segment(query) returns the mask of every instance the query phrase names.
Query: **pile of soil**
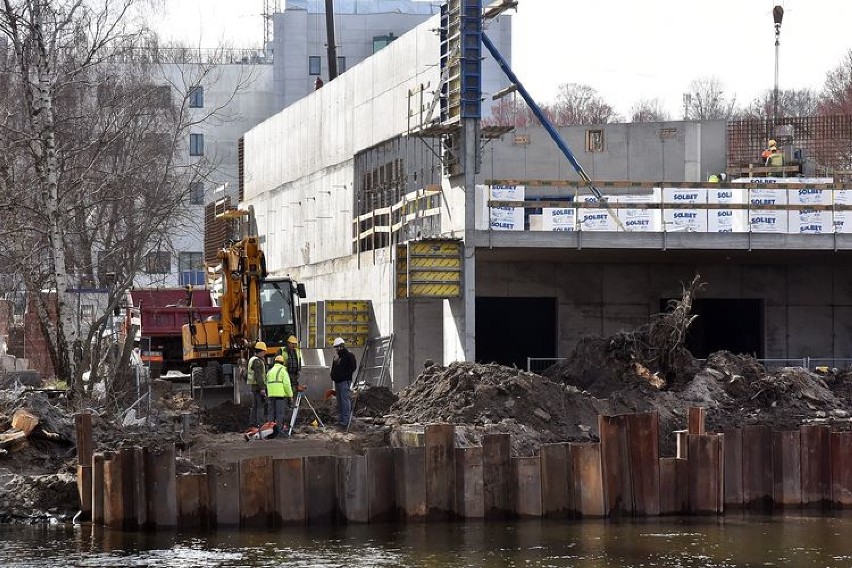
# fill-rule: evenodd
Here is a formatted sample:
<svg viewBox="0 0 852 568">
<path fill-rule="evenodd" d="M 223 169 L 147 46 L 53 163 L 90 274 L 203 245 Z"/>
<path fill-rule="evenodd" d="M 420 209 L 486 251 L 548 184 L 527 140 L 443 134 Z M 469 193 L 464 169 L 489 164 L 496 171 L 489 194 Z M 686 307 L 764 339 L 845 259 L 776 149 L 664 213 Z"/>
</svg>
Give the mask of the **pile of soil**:
<svg viewBox="0 0 852 568">
<path fill-rule="evenodd" d="M 372 386 L 368 385 L 357 391 L 354 403 L 354 416 L 361 417 L 380 418 L 388 414 L 394 403 L 400 398 L 387 387 Z"/>
<path fill-rule="evenodd" d="M 245 431 L 249 425 L 250 411 L 250 405 L 235 405 L 231 400 L 213 408 L 205 409 L 201 410 L 200 415 L 201 422 L 213 433 L 240 433 Z"/>
</svg>

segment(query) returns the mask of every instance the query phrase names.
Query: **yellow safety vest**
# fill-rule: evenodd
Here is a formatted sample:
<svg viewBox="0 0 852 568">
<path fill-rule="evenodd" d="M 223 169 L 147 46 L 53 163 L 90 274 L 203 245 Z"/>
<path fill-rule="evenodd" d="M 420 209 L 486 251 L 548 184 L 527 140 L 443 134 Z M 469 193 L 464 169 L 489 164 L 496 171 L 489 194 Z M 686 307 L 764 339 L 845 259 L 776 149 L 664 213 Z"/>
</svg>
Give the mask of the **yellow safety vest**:
<svg viewBox="0 0 852 568">
<path fill-rule="evenodd" d="M 253 365 L 255 360 L 263 360 L 257 356 L 253 356 L 248 360 L 247 379 L 247 385 L 254 385 L 258 383 L 254 375 Z"/>
<path fill-rule="evenodd" d="M 768 161 L 768 166 L 773 167 L 780 167 L 784 165 L 784 156 L 780 152 L 776 152 L 769 156 Z"/>
<path fill-rule="evenodd" d="M 285 367 L 280 363 L 275 363 L 272 368 L 267 374 L 266 381 L 266 385 L 267 395 L 272 398 L 279 397 L 292 397 L 293 395 L 288 373 Z"/>
</svg>

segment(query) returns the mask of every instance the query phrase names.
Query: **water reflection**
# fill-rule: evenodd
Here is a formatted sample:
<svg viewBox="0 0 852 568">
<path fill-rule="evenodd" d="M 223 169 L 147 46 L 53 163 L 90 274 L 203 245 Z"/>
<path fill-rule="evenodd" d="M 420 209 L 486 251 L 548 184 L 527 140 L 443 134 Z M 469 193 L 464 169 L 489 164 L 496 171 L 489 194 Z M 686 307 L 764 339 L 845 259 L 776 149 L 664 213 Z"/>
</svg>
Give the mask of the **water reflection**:
<svg viewBox="0 0 852 568">
<path fill-rule="evenodd" d="M 398 525 L 299 528 L 276 531 L 194 533 L 188 532 L 145 534 L 116 532 L 96 527 L 46 526 L 42 527 L 0 526 L 0 565 L 11 567 L 79 566 L 228 567 L 247 566 L 330 567 L 516 567 L 710 567 L 793 566 L 852 567 L 852 549 L 845 535 L 852 533 L 852 517 L 745 517 L 729 515 L 722 518 L 564 522 L 532 521 L 513 523 L 490 523 Z"/>
</svg>

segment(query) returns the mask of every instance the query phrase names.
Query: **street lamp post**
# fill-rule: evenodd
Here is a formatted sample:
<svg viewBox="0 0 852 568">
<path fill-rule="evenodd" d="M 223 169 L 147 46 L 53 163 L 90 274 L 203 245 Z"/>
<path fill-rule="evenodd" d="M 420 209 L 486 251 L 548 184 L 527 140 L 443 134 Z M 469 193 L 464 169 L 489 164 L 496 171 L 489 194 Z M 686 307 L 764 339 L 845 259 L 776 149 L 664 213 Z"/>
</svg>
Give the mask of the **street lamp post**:
<svg viewBox="0 0 852 568">
<path fill-rule="evenodd" d="M 784 11 L 783 6 L 777 5 L 773 9 L 773 17 L 775 33 L 775 69 L 774 92 L 773 115 L 773 135 L 775 134 L 774 130 L 777 125 L 778 118 L 779 96 L 779 58 L 780 36 L 780 32 Z"/>
</svg>

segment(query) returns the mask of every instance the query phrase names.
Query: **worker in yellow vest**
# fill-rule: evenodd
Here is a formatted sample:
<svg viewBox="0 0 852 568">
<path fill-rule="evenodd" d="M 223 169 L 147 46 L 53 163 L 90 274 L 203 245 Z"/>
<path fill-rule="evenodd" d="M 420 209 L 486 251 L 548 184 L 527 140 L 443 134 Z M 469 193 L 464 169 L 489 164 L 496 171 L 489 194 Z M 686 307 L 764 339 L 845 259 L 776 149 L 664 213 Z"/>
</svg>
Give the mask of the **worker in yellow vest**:
<svg viewBox="0 0 852 568">
<path fill-rule="evenodd" d="M 303 363 L 301 350 L 299 346 L 297 337 L 291 334 L 288 338 L 285 346 L 281 350 L 281 354 L 284 358 L 285 364 L 290 380 L 292 391 L 295 395 L 299 390 L 299 377 Z"/>
<path fill-rule="evenodd" d="M 285 361 L 284 356 L 280 355 L 275 357 L 273 366 L 268 372 L 266 376 L 266 387 L 269 404 L 269 421 L 275 423 L 278 430 L 285 424 L 284 419 L 285 407 L 292 403 L 293 392 L 287 370 L 285 366 Z"/>
<path fill-rule="evenodd" d="M 766 160 L 765 165 L 768 167 L 779 168 L 784 166 L 784 157 L 782 153 L 778 150 L 777 146 L 771 145 L 769 149 L 770 153 Z M 771 176 L 783 177 L 783 172 L 772 172 Z"/>
<path fill-rule="evenodd" d="M 250 427 L 259 428 L 265 418 L 267 413 L 266 404 L 266 396 L 267 396 L 265 380 L 266 374 L 266 365 L 264 357 L 267 348 L 265 342 L 259 340 L 254 347 L 254 355 L 248 360 L 247 379 L 247 383 L 252 391 L 252 401 L 250 413 Z"/>
</svg>

